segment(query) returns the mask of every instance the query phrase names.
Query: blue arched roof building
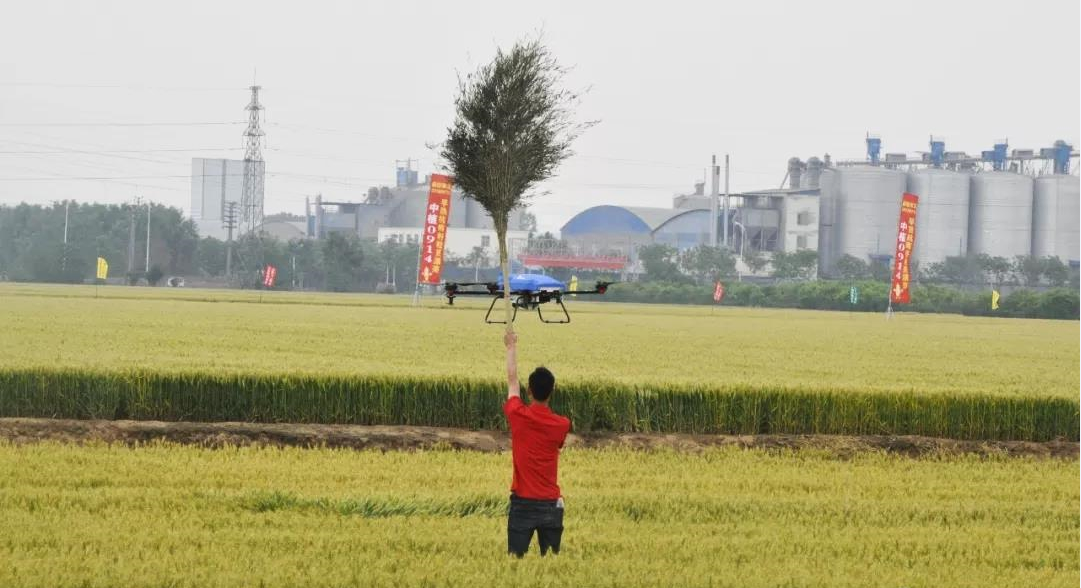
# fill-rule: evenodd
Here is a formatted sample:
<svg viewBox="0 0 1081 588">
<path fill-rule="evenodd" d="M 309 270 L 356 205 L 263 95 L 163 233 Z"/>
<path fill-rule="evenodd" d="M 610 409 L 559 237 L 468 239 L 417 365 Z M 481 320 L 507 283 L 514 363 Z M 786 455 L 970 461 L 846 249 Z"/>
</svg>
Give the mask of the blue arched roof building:
<svg viewBox="0 0 1081 588">
<path fill-rule="evenodd" d="M 616 245 L 636 245 L 654 243 L 666 244 L 682 250 L 709 242 L 709 211 L 704 209 L 677 209 L 602 205 L 589 208 L 572 217 L 561 229 L 561 237 L 569 241 L 585 241 Z"/>
</svg>

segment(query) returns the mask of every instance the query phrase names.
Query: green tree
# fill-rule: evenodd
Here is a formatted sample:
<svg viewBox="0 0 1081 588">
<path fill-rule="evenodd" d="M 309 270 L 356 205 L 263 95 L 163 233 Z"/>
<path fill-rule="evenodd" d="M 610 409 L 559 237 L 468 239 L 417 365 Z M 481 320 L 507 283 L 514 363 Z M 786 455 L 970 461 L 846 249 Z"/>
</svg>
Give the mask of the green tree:
<svg viewBox="0 0 1081 588">
<path fill-rule="evenodd" d="M 1052 286 L 1057 287 L 1061 287 L 1066 285 L 1070 278 L 1070 271 L 1068 266 L 1057 257 L 1049 256 L 1041 259 L 1041 266 L 1042 272 Z"/>
<path fill-rule="evenodd" d="M 856 257 L 849 254 L 845 254 L 838 259 L 835 264 L 835 270 L 838 277 L 844 280 L 856 280 L 871 278 L 871 271 L 868 263 Z"/>
<path fill-rule="evenodd" d="M 528 232 L 527 237 L 531 239 L 537 231 L 537 220 L 535 214 L 526 210 L 522 212 L 519 230 L 523 230 Z"/>
<path fill-rule="evenodd" d="M 682 252 L 679 256 L 679 265 L 699 283 L 712 283 L 723 277 L 728 277 L 736 275 L 736 259 L 727 248 L 700 245 Z"/>
<path fill-rule="evenodd" d="M 942 262 L 931 264 L 928 269 L 929 278 L 934 281 L 956 284 L 980 284 L 984 282 L 984 269 L 989 262 L 990 258 L 985 256 L 954 256 L 948 257 Z"/>
<path fill-rule="evenodd" d="M 1013 268 L 1014 273 L 1020 278 L 1023 285 L 1031 287 L 1039 285 L 1044 271 L 1044 264 L 1042 260 L 1036 257 L 1025 255 L 1020 255 L 1015 257 Z"/>
<path fill-rule="evenodd" d="M 149 286 L 157 286 L 165 274 L 159 264 L 154 264 L 146 274 L 146 279 Z"/>
<path fill-rule="evenodd" d="M 345 236 L 337 232 L 331 232 L 321 243 L 321 251 L 324 264 L 325 280 L 325 288 L 330 291 L 342 292 L 355 291 L 359 288 L 364 260 L 364 252 L 356 236 Z"/>
<path fill-rule="evenodd" d="M 662 244 L 651 244 L 638 248 L 638 257 L 642 264 L 646 274 L 646 279 L 652 281 L 662 281 L 681 282 L 686 281 L 678 266 L 678 251 L 673 247 Z"/>
<path fill-rule="evenodd" d="M 744 255 L 743 260 L 752 274 L 757 274 L 769 265 L 769 259 L 761 252 L 757 250 L 747 250 Z"/>
<path fill-rule="evenodd" d="M 993 278 L 995 284 L 1001 285 L 1009 282 L 1013 272 L 1014 266 L 1008 259 L 1001 257 L 991 257 L 984 255 L 979 255 L 978 259 L 984 272 L 985 276 Z"/>
<path fill-rule="evenodd" d="M 526 193 L 540 182 L 553 176 L 558 165 L 571 155 L 571 143 L 585 126 L 573 123 L 571 110 L 578 98 L 577 94 L 560 88 L 566 72 L 538 40 L 517 43 L 507 52 L 499 50 L 493 60 L 461 81 L 459 95 L 456 101 L 456 116 L 440 153 L 464 193 L 482 205 L 492 218 L 497 235 L 500 264 L 505 284 L 509 282 L 509 264 L 506 238 L 510 211 L 524 205 Z M 507 332 L 513 332 L 511 296 L 503 299 Z"/>
<path fill-rule="evenodd" d="M 817 266 L 818 256 L 817 252 L 813 250 L 800 250 L 790 253 L 779 251 L 774 253 L 772 263 L 774 277 L 784 280 L 803 279 L 810 279 L 815 275 Z"/>
<path fill-rule="evenodd" d="M 488 253 L 486 247 L 480 246 L 474 246 L 469 254 L 463 260 L 467 266 L 472 266 L 474 269 L 474 281 L 479 281 L 479 269 L 481 265 L 487 265 L 488 261 Z"/>
<path fill-rule="evenodd" d="M 206 237 L 201 239 L 197 243 L 196 250 L 194 256 L 194 262 L 195 270 L 202 275 L 212 277 L 223 276 L 225 272 L 226 260 L 226 243 L 213 237 Z"/>
</svg>

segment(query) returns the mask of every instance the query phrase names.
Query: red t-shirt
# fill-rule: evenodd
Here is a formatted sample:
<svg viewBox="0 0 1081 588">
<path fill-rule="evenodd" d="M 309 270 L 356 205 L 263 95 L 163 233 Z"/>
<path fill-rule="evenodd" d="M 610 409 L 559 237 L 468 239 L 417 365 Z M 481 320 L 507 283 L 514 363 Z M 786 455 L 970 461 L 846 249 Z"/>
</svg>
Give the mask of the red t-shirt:
<svg viewBox="0 0 1081 588">
<path fill-rule="evenodd" d="M 519 397 L 511 397 L 505 402 L 504 409 L 511 431 L 513 466 L 512 493 L 523 498 L 538 500 L 555 500 L 561 497 L 557 476 L 559 452 L 570 429 L 570 420 L 554 413 L 546 405 L 535 402 L 526 406 Z"/>
</svg>

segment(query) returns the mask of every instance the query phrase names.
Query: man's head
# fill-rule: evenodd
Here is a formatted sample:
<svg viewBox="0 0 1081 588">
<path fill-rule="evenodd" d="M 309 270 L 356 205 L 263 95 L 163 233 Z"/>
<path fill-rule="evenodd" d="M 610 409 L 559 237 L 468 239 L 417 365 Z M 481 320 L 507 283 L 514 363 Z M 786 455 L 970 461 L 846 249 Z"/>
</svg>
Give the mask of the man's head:
<svg viewBox="0 0 1081 588">
<path fill-rule="evenodd" d="M 537 367 L 530 375 L 528 379 L 528 390 L 531 398 L 539 402 L 546 403 L 550 398 L 555 386 L 555 378 L 551 371 L 544 367 Z"/>
</svg>

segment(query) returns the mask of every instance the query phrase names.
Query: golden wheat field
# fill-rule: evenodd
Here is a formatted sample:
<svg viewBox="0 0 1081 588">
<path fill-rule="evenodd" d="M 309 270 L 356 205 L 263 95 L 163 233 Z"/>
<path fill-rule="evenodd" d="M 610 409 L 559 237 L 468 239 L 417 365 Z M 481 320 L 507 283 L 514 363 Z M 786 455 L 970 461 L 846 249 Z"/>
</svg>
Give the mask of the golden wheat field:
<svg viewBox="0 0 1081 588">
<path fill-rule="evenodd" d="M 311 449 L 207 449 L 159 444 L 135 448 L 46 444 L 20 446 L 0 444 L 0 585 L 28 587 L 183 586 L 743 586 L 1069 587 L 1078 585 L 1077 465 L 1075 461 L 951 457 L 913 460 L 866 453 L 846 461 L 810 451 L 782 454 L 720 449 L 694 454 L 665 451 L 567 450 L 561 463 L 567 511 L 563 553 L 543 560 L 533 551 L 521 562 L 505 555 L 505 508 L 510 455 L 441 451 L 383 453 Z"/>
<path fill-rule="evenodd" d="M 1079 341 L 1077 322 L 1003 319 L 897 313 L 889 322 L 880 314 L 598 303 L 571 300 L 572 324 L 559 326 L 539 324 L 534 314 L 519 315 L 521 365 L 547 364 L 564 381 L 606 381 L 624 383 L 732 384 L 926 393 L 949 392 L 1077 398 Z M 0 290 L 0 367 L 65 367 L 232 373 L 372 374 L 397 376 L 499 378 L 503 364 L 499 326 L 483 324 L 482 301 L 460 299 L 452 309 L 436 296 L 425 297 L 421 308 L 410 307 L 409 296 L 129 288 L 121 287 L 1 285 Z"/>
</svg>

